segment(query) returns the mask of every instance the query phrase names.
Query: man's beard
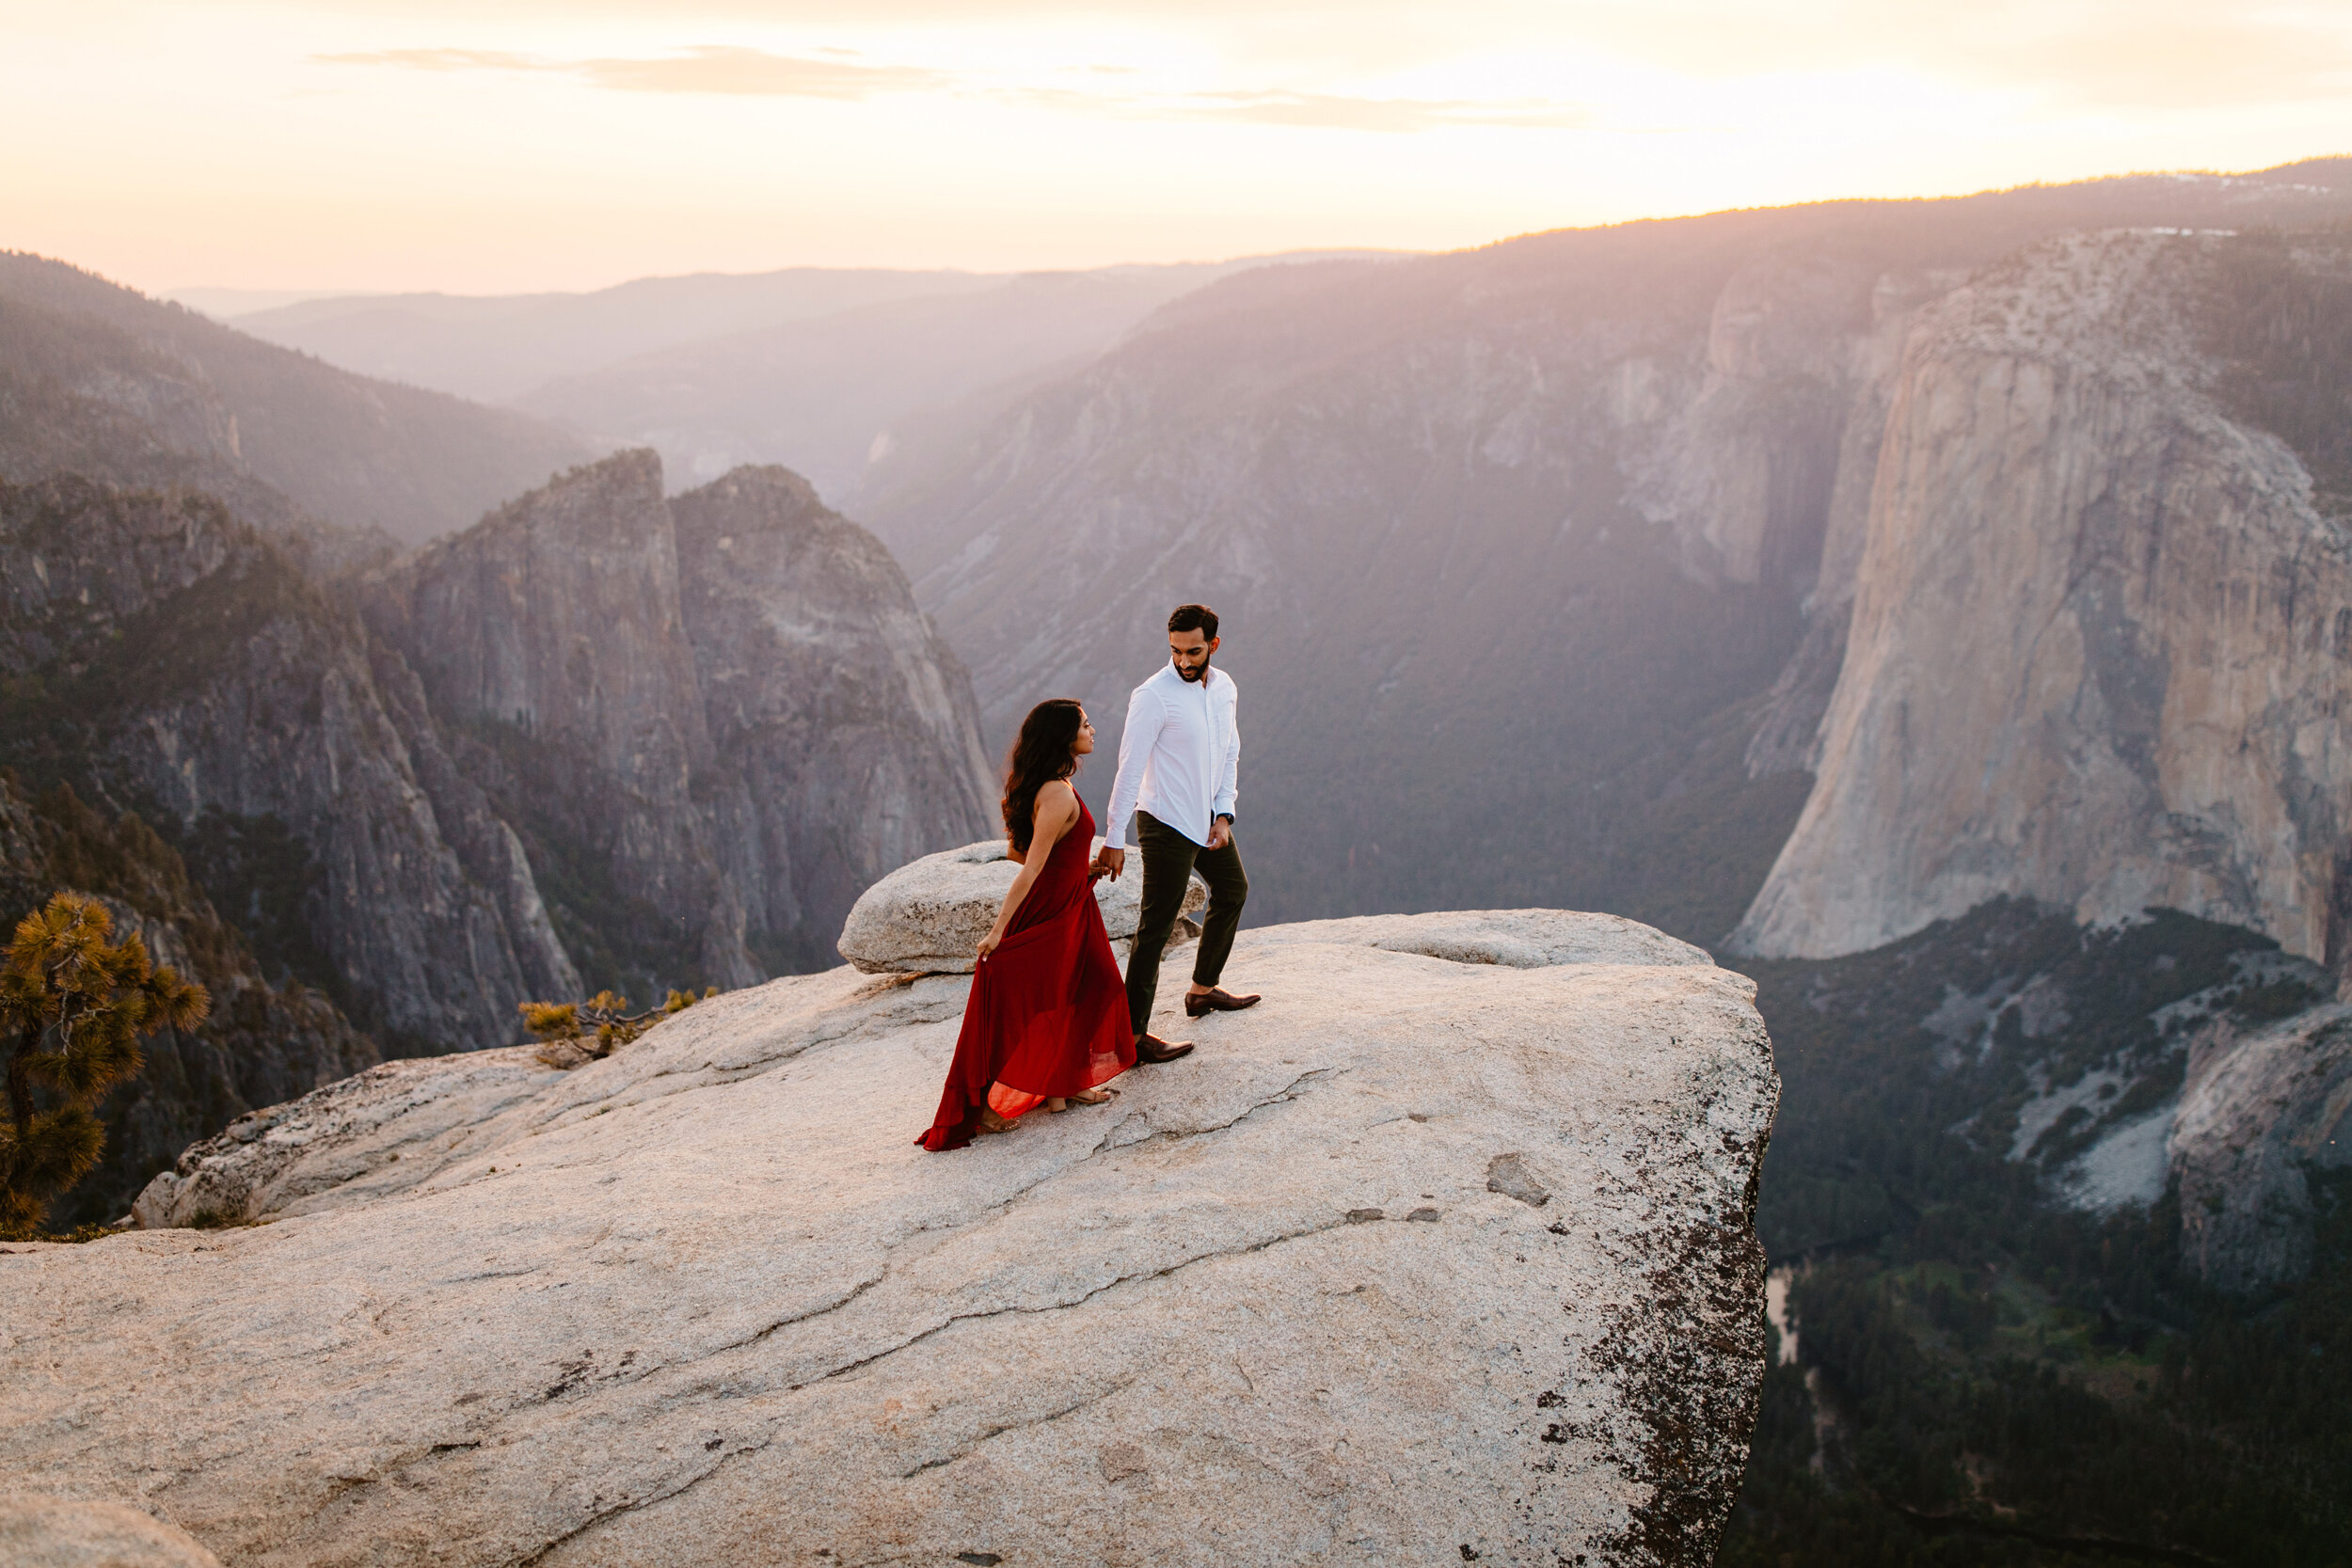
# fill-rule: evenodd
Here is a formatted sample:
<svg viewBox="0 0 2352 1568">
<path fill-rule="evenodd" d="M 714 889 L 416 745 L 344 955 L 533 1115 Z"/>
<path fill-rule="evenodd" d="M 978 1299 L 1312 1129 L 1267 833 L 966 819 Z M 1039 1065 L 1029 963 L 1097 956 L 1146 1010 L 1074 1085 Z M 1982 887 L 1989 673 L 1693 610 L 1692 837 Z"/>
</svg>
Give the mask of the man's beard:
<svg viewBox="0 0 2352 1568">
<path fill-rule="evenodd" d="M 1176 668 L 1181 679 L 1192 683 L 1203 681 L 1210 666 L 1210 660 L 1205 657 L 1197 668 L 1189 670 L 1181 662 L 1176 662 Z"/>
</svg>

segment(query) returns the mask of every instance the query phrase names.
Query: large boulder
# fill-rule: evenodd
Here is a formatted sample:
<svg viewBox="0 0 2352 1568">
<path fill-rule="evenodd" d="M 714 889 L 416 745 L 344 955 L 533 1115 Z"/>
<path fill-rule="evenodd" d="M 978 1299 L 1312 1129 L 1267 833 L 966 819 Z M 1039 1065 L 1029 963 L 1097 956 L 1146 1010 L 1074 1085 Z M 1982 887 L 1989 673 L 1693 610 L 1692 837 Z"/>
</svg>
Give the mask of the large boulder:
<svg viewBox="0 0 2352 1568">
<path fill-rule="evenodd" d="M 219 1560 L 184 1531 L 140 1510 L 119 1502 L 63 1497 L 13 1495 L 0 1497 L 0 1562 L 14 1568 L 220 1568 Z"/>
<path fill-rule="evenodd" d="M 1762 1375 L 1762 1259 L 1752 1231 L 1753 1195 L 1778 1085 L 1750 985 L 1685 945 L 1606 917 L 1524 911 L 1358 920 L 1244 933 L 1232 970 L 1266 1002 L 1201 1022 L 1194 1056 L 1129 1074 L 1110 1105 L 1044 1115 L 949 1155 L 919 1149 L 956 1036 L 967 981 L 829 971 L 718 997 L 576 1072 L 541 1071 L 514 1051 L 397 1065 L 280 1110 L 191 1175 L 247 1195 L 252 1226 L 135 1231 L 85 1245 L 22 1245 L 0 1257 L 0 1464 L 10 1476 L 142 1497 L 237 1564 L 1005 1563 L 1707 1562 L 1735 1497 Z"/>
<path fill-rule="evenodd" d="M 969 974 L 976 968 L 976 945 L 988 932 L 1020 869 L 1001 837 L 930 855 L 910 863 L 869 887 L 850 910 L 837 945 L 841 956 L 863 973 Z M 1095 890 L 1109 937 L 1115 942 L 1131 942 L 1140 920 L 1141 856 L 1131 854 L 1121 877 L 1097 880 Z M 1189 881 L 1183 910 L 1187 916 L 1206 906 L 1206 886 L 1196 877 Z M 1198 930 L 1180 919 L 1174 944 L 1190 940 Z"/>
</svg>

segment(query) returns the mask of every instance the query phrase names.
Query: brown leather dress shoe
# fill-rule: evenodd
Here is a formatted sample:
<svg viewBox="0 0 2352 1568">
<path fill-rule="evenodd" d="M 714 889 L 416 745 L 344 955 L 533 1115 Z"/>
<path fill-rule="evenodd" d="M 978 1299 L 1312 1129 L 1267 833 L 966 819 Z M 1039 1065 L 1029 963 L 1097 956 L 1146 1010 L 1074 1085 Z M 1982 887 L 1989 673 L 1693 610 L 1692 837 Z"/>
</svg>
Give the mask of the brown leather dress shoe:
<svg viewBox="0 0 2352 1568">
<path fill-rule="evenodd" d="M 1213 1010 L 1221 1011 L 1240 1010 L 1257 1004 L 1262 998 L 1259 993 L 1236 996 L 1219 988 L 1214 988 L 1205 993 L 1185 995 L 1184 1007 L 1188 1017 L 1199 1018 Z"/>
<path fill-rule="evenodd" d="M 1175 1060 L 1191 1053 L 1195 1049 L 1191 1041 L 1171 1043 L 1147 1032 L 1135 1042 L 1137 1064 L 1157 1064 Z"/>
</svg>

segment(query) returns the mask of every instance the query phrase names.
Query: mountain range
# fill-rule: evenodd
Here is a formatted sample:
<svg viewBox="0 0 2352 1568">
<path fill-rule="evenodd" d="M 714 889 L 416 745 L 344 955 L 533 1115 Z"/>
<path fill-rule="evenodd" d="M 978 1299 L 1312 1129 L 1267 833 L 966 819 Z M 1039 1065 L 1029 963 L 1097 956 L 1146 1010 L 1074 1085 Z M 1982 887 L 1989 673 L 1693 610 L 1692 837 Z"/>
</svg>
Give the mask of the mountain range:
<svg viewBox="0 0 2352 1568">
<path fill-rule="evenodd" d="M 8 880 L 28 900 L 48 877 L 103 895 L 233 1007 L 157 1051 L 182 1064 L 109 1101 L 114 1164 L 75 1200 L 104 1218 L 189 1132 L 377 1059 L 513 1041 L 518 1004 L 597 990 L 739 985 L 822 962 L 851 900 L 884 870 L 985 832 L 976 716 L 966 676 L 931 632 L 887 552 L 786 470 L 748 468 L 671 500 L 653 452 L 633 451 L 549 476 L 537 463 L 582 451 L 528 417 L 370 381 L 119 290 L 62 264 L 16 256 L 0 272 L 0 332 L 15 347 L 0 366 L 0 752 L 16 817 Z M 425 509 L 466 495 L 434 453 L 473 454 L 477 484 L 513 499 L 458 532 Z M 405 552 L 386 521 L 440 539 Z M 292 448 L 246 433 L 309 430 Z"/>
<path fill-rule="evenodd" d="M 784 464 L 807 476 L 835 506 L 854 505 L 870 463 L 915 425 L 977 397 L 987 408 L 1038 376 L 1085 363 L 1166 302 L 1234 272 L 1320 256 L 1279 257 L 1009 275 L 933 271 L 791 269 L 770 274 L 646 278 L 585 294 L 333 296 L 230 317 L 235 328 L 363 373 L 506 404 L 545 418 L 601 449 L 641 444 L 660 451 L 675 484 L 702 483 L 741 464 Z"/>
<path fill-rule="evenodd" d="M 1205 273 L 745 281 L 623 300 L 507 409 L 373 381 L 28 257 L 0 266 L 1 856 L 16 897 L 58 881 L 96 890 L 241 1008 L 108 1111 L 123 1152 L 74 1216 L 95 1218 L 191 1128 L 374 1058 L 511 1037 L 514 1003 L 608 985 L 726 984 L 822 964 L 849 898 L 905 858 L 989 832 L 987 766 L 1034 701 L 1079 696 L 1104 734 L 1081 786 L 1102 810 L 1128 689 L 1159 664 L 1171 605 L 1217 606 L 1245 740 L 1239 820 L 1255 924 L 1383 911 L 1540 906 L 1610 910 L 1707 945 L 1753 974 L 1788 1085 L 1756 1209 L 1786 1308 L 1732 1561 L 1833 1560 L 1863 1539 L 2058 1554 L 2117 1540 L 2160 1561 L 2294 1555 L 2343 1529 L 2352 1478 L 2328 1442 L 2352 1360 L 2339 1303 L 2352 1287 L 2352 159 L 2239 175 L 2138 176 L 1934 201 L 1832 203 L 1533 235 L 1451 256 L 1331 257 Z M 473 303 L 291 314 L 287 327 L 524 363 L 571 302 Z M 756 465 L 797 440 L 806 472 Z"/>
<path fill-rule="evenodd" d="M 0 253 L 0 472 L 16 479 L 66 470 L 138 485 L 188 484 L 212 490 L 282 533 L 302 518 L 411 543 L 470 523 L 490 506 L 595 453 L 594 447 L 542 421 L 425 390 L 372 380 L 253 339 L 183 308 L 149 299 L 69 265 L 20 253 Z"/>
<path fill-rule="evenodd" d="M 1244 708 L 1243 831 L 1266 918 L 1520 902 L 1620 910 L 1700 942 L 1820 955 L 1878 944 L 2005 891 L 2114 915 L 2134 891 L 2103 901 L 2057 843 L 2015 856 L 2011 872 L 1941 884 L 1877 847 L 1829 858 L 1897 907 L 1854 927 L 1846 887 L 1812 892 L 1802 868 L 1826 821 L 1860 832 L 1868 812 L 1824 802 L 1856 787 L 1840 722 L 1882 674 L 1866 636 L 1903 559 L 1933 584 L 1983 583 L 1976 618 L 2007 623 L 2006 581 L 1960 568 L 2001 536 L 1968 519 L 2034 491 L 2044 514 L 1996 513 L 2000 524 L 2062 552 L 2093 518 L 2125 531 L 2102 548 L 2121 563 L 2150 546 L 2137 519 L 2166 495 L 2108 482 L 2110 423 L 2060 449 L 2058 432 L 1993 423 L 1943 434 L 1937 458 L 1970 475 L 2006 464 L 2019 491 L 1980 495 L 1939 472 L 1911 482 L 1944 505 L 1934 555 L 1907 556 L 1902 464 L 1989 358 L 1963 358 L 1961 341 L 2015 318 L 2010 361 L 2071 366 L 2077 384 L 2145 373 L 2178 405 L 2132 436 L 2161 466 L 2185 419 L 2219 431 L 2234 388 L 2270 373 L 2245 357 L 2260 330 L 2233 323 L 2262 288 L 2318 288 L 2329 263 L 2308 245 L 2156 230 L 2332 224 L 2352 211 L 2342 162 L 2237 179 L 2130 179 L 1933 202 L 1844 203 L 1540 235 L 1459 254 L 1254 270 L 1177 301 L 1083 372 L 1035 390 L 969 437 L 900 451 L 869 482 L 863 514 L 914 575 L 917 594 L 974 672 L 990 734 L 1001 742 L 1031 702 L 1063 693 L 1093 704 L 1110 750 L 1130 687 L 1155 665 L 1168 607 L 1200 599 L 1218 608 Z M 2279 829 L 2206 815 L 2179 832 L 2219 834 L 2211 891 L 2134 884 L 2152 897 L 2253 925 L 2318 958 L 2325 939 L 2285 915 L 2309 880 L 2251 903 L 2220 893 Z M 2244 436 L 2215 482 L 2280 496 L 2271 543 L 2232 545 L 2258 575 L 2328 532 L 2294 490 L 2304 461 L 2278 436 Z M 1952 747 L 1991 744 L 1995 717 L 1932 716 Z M 2062 554 L 2039 580 L 2083 592 Z M 2154 613 L 2109 594 L 2115 624 Z M 1974 632 L 1912 622 L 1947 645 Z M 1957 781 L 1951 756 L 1915 787 Z M 2172 323 L 2163 342 L 2132 336 L 2156 319 Z M 2016 688 L 1994 685 L 1978 704 L 2010 705 Z M 2139 724 L 2145 692 L 2116 710 Z M 2330 854 L 2324 826 L 2301 855 Z M 2293 792 L 2272 761 L 2265 788 Z"/>
</svg>

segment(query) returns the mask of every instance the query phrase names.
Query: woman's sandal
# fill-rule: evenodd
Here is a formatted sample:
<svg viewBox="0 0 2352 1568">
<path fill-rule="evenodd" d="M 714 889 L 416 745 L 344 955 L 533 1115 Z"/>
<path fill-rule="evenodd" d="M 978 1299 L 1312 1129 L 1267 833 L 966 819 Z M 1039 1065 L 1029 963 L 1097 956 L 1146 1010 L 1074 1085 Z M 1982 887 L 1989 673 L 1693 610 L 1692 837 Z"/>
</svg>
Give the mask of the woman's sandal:
<svg viewBox="0 0 2352 1568">
<path fill-rule="evenodd" d="M 1075 1105 L 1097 1105 L 1106 1103 L 1116 1097 L 1118 1090 L 1094 1089 L 1071 1096 L 1048 1099 L 1047 1105 L 1049 1112 L 1057 1114 Z"/>
<path fill-rule="evenodd" d="M 1003 1117 L 992 1107 L 984 1103 L 979 1108 L 979 1113 L 977 1132 L 982 1135 L 1010 1132 L 1017 1125 L 1017 1119 L 1009 1119 Z"/>
</svg>

